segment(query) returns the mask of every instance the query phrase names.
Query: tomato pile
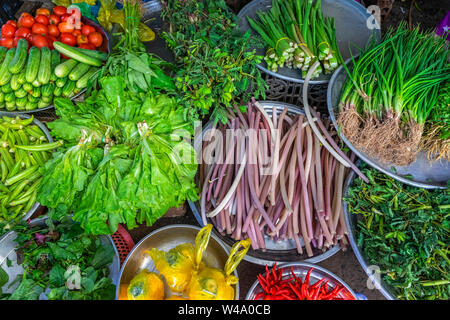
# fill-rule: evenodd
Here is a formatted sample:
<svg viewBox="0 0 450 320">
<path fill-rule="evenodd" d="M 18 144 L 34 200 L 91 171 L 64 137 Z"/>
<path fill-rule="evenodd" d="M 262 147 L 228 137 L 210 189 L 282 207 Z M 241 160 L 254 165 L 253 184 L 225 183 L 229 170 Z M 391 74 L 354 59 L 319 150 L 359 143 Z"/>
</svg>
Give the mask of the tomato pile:
<svg viewBox="0 0 450 320">
<path fill-rule="evenodd" d="M 27 40 L 29 47 L 35 46 L 40 48 L 45 47 L 53 49 L 53 41 L 59 41 L 68 45 L 93 50 L 99 48 L 103 42 L 103 36 L 94 27 L 81 22 L 75 23 L 76 19 L 75 10 L 68 12 L 67 8 L 63 6 L 55 6 L 52 11 L 45 8 L 37 9 L 35 16 L 25 12 L 20 17 L 18 21 L 10 20 L 2 26 L 1 31 L 0 45 L 9 48 L 15 48 L 19 40 L 23 38 Z"/>
</svg>

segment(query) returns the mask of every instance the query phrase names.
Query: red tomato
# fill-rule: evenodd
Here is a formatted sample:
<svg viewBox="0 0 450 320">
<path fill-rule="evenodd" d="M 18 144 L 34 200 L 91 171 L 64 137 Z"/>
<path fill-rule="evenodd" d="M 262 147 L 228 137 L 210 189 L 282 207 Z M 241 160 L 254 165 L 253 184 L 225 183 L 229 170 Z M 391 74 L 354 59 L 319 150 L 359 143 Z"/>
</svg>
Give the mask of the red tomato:
<svg viewBox="0 0 450 320">
<path fill-rule="evenodd" d="M 77 38 L 73 35 L 69 33 L 61 33 L 60 37 L 60 41 L 66 44 L 71 46 L 75 46 L 77 43 Z"/>
<path fill-rule="evenodd" d="M 98 32 L 93 32 L 88 35 L 89 43 L 96 47 L 100 47 L 102 45 L 103 41 L 103 36 Z"/>
<path fill-rule="evenodd" d="M 58 16 L 60 16 L 64 15 L 67 11 L 66 7 L 62 6 L 55 6 L 53 9 L 54 14 Z"/>
<path fill-rule="evenodd" d="M 15 31 L 17 32 L 13 34 L 15 35 L 14 36 L 18 37 L 25 38 L 31 33 L 31 29 L 29 28 L 21 27 Z"/>
<path fill-rule="evenodd" d="M 90 50 L 95 50 L 95 47 L 90 44 L 86 43 L 82 43 L 84 44 L 81 44 L 77 47 Z"/>
<path fill-rule="evenodd" d="M 64 14 L 60 17 L 60 21 L 63 22 L 67 21 L 69 18 L 70 17 L 73 15 L 69 13 L 66 13 Z"/>
<path fill-rule="evenodd" d="M 79 37 L 77 36 L 82 35 L 81 30 L 77 29 L 73 31 L 72 33 L 75 37 Z"/>
<path fill-rule="evenodd" d="M 40 8 L 36 10 L 36 15 L 43 15 L 48 16 L 50 15 L 50 11 L 48 9 L 44 8 Z"/>
<path fill-rule="evenodd" d="M 59 31 L 62 33 L 70 33 L 74 31 L 74 27 L 71 23 L 65 22 L 61 22 L 58 26 Z"/>
<path fill-rule="evenodd" d="M 56 25 L 60 23 L 60 17 L 54 14 L 53 14 L 49 16 L 50 24 L 52 24 Z"/>
<path fill-rule="evenodd" d="M 48 33 L 48 29 L 46 25 L 39 23 L 34 23 L 32 27 L 32 33 L 34 34 L 47 35 Z"/>
<path fill-rule="evenodd" d="M 50 49 L 52 50 L 54 49 L 53 44 L 53 42 L 57 41 L 57 38 L 51 35 L 48 35 L 47 37 L 47 41 Z"/>
<path fill-rule="evenodd" d="M 80 34 L 82 35 L 78 35 L 77 37 L 77 41 L 78 45 L 89 43 L 88 37 L 84 35 Z"/>
<path fill-rule="evenodd" d="M 33 25 L 35 21 L 33 17 L 28 13 L 22 13 L 18 21 L 18 26 L 23 27 L 31 28 Z"/>
<path fill-rule="evenodd" d="M 88 35 L 91 33 L 96 31 L 96 29 L 92 26 L 88 25 L 84 25 L 81 30 L 82 34 L 87 36 Z"/>
<path fill-rule="evenodd" d="M 48 47 L 49 45 L 46 37 L 43 36 L 38 34 L 34 34 L 32 37 L 32 45 L 40 48 L 44 47 Z"/>
<path fill-rule="evenodd" d="M 1 33 L 2 37 L 14 37 L 14 35 L 16 31 L 16 27 L 13 26 L 9 24 L 4 24 L 1 28 Z"/>
<path fill-rule="evenodd" d="M 14 44 L 14 39 L 11 37 L 3 37 L 1 38 L 0 39 L 0 46 L 2 46 L 8 48 L 12 48 Z"/>
<path fill-rule="evenodd" d="M 17 22 L 13 20 L 9 20 L 5 23 L 11 25 L 17 28 Z"/>
<path fill-rule="evenodd" d="M 57 37 L 60 35 L 60 32 L 57 26 L 52 24 L 48 26 L 48 34 L 52 36 Z"/>
<path fill-rule="evenodd" d="M 35 22 L 38 23 L 45 25 L 48 25 L 49 23 L 49 17 L 45 15 L 37 15 L 35 18 Z"/>
</svg>

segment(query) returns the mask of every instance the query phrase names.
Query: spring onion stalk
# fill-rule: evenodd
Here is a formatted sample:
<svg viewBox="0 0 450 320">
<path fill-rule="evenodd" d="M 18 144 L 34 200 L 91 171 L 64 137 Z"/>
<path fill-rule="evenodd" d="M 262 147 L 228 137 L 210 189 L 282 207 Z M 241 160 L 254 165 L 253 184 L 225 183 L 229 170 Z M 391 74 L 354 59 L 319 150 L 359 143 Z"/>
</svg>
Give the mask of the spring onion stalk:
<svg viewBox="0 0 450 320">
<path fill-rule="evenodd" d="M 316 79 L 323 71 L 327 74 L 333 72 L 343 61 L 337 45 L 336 38 L 335 22 L 333 18 L 324 17 L 322 13 L 321 0 L 316 1 L 310 0 L 273 0 L 271 9 L 265 12 L 257 12 L 257 19 L 248 18 L 249 24 L 262 38 L 268 47 L 265 58 L 269 69 L 275 73 L 280 67 L 299 69 L 304 77 L 315 62 L 321 61 L 312 77 Z"/>
<path fill-rule="evenodd" d="M 440 86 L 450 79 L 450 66 L 447 60 L 449 55 L 444 45 L 444 40 L 435 37 L 430 33 L 421 31 L 417 28 L 410 30 L 403 22 L 396 31 L 390 28 L 379 44 L 373 41 L 365 48 L 358 59 L 353 58 L 353 70 L 346 69 L 349 77 L 342 88 L 337 120 L 341 131 L 353 145 L 382 162 L 403 166 L 413 162 L 418 151 L 425 124 L 431 113 L 436 103 Z"/>
</svg>

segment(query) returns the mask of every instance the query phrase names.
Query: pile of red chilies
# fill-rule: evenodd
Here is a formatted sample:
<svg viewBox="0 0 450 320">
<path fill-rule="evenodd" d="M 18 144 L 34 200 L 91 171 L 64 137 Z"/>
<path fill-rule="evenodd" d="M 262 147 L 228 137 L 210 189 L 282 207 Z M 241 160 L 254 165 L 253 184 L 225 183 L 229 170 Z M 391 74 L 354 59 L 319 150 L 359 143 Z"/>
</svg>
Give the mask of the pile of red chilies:
<svg viewBox="0 0 450 320">
<path fill-rule="evenodd" d="M 305 277 L 303 283 L 300 277 L 296 276 L 292 267 L 290 269 L 291 273 L 291 277 L 287 279 L 283 279 L 283 269 L 277 269 L 276 263 L 270 272 L 266 265 L 266 272 L 265 276 L 258 274 L 258 280 L 262 291 L 255 296 L 254 300 L 354 300 L 355 298 L 341 285 L 337 285 L 332 288 L 328 286 L 328 281 L 323 278 L 311 285 L 309 285 L 310 275 L 314 268 L 310 268 Z"/>
<path fill-rule="evenodd" d="M 320 114 L 313 111 L 316 125 L 320 128 L 323 135 L 334 148 L 351 165 L 348 169 L 332 155 L 320 142 L 312 130 L 305 116 L 289 114 L 286 107 L 279 115 L 274 107 L 271 117 L 258 102 L 254 101 L 248 104 L 248 111 L 244 114 L 236 107 L 236 114 L 230 112 L 228 124 L 220 124 L 205 132 L 203 139 L 202 160 L 199 179 L 202 190 L 200 202 L 202 219 L 204 224 L 210 219 L 220 233 L 229 235 L 236 240 L 251 238 L 252 248 L 265 250 L 266 246 L 264 236 L 268 236 L 277 241 L 290 239 L 294 240 L 299 254 L 303 254 L 303 244 L 308 256 L 314 256 L 313 249 L 326 250 L 339 242 L 344 247 L 348 244 L 347 233 L 341 202 L 345 179 L 352 168 L 359 176 L 363 175 L 352 162 L 356 159 L 354 153 L 348 156 L 337 146 L 338 138 L 329 120 L 321 118 Z"/>
</svg>

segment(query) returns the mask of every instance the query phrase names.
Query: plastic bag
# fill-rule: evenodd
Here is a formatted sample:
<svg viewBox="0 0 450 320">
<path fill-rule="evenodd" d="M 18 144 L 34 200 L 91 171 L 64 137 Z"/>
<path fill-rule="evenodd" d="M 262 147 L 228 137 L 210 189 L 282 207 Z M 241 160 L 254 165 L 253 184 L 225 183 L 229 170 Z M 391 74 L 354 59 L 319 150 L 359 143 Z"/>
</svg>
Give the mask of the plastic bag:
<svg viewBox="0 0 450 320">
<path fill-rule="evenodd" d="M 192 275 L 198 268 L 204 266 L 201 262 L 202 254 L 208 244 L 212 227 L 212 225 L 207 225 L 206 227 L 202 228 L 196 236 L 195 247 L 189 243 L 184 243 L 177 246 L 167 252 L 159 250 L 155 248 L 146 252 L 152 259 L 155 265 L 155 267 L 164 277 L 168 286 L 172 291 L 180 293 L 184 291 L 190 282 Z"/>
<path fill-rule="evenodd" d="M 150 272 L 146 269 L 144 269 L 136 275 L 131 281 L 127 289 L 127 296 L 128 300 L 164 300 L 164 284 L 160 276 L 156 273 Z"/>
<path fill-rule="evenodd" d="M 249 249 L 252 241 L 248 239 L 237 242 L 233 245 L 226 263 L 224 270 L 216 268 L 204 267 L 200 268 L 198 273 L 194 273 L 187 289 L 187 294 L 190 300 L 235 300 L 235 294 L 233 286 L 238 282 L 238 279 L 232 274 Z"/>
</svg>

